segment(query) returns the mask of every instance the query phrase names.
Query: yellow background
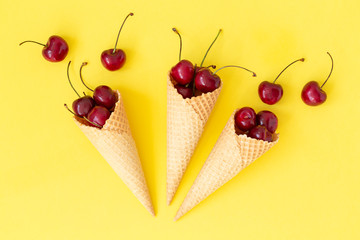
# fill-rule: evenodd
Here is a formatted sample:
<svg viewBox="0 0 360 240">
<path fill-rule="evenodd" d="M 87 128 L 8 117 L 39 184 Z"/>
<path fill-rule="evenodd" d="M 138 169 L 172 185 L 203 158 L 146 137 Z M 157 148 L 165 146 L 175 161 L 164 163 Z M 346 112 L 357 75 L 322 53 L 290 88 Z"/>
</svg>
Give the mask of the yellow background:
<svg viewBox="0 0 360 240">
<path fill-rule="evenodd" d="M 360 239 L 360 164 L 359 129 L 360 73 L 359 69 L 360 47 L 359 15 L 360 5 L 358 1 L 313 0 L 293 1 L 278 0 L 266 1 L 193 1 L 189 0 L 117 1 L 37 1 L 1 0 L 0 5 L 0 88 L 1 115 L 0 120 L 0 239 L 87 239 L 345 239 Z M 205 65 L 239 64 L 255 71 L 258 77 L 237 69 L 227 69 L 218 73 L 225 84 L 172 205 L 166 207 L 166 73 L 178 60 L 178 38 L 170 29 L 175 26 L 183 33 L 183 57 L 199 64 L 207 48 L 220 28 L 224 30 L 205 61 Z M 69 60 L 73 61 L 70 74 L 76 88 L 83 89 L 77 74 L 82 61 L 88 61 L 89 65 L 84 68 L 83 76 L 92 87 L 105 83 L 121 91 L 157 215 L 153 218 L 136 199 L 73 122 L 70 115 L 63 107 L 64 103 L 71 104 L 76 96 L 67 83 L 66 66 Z M 172 219 L 233 110 L 244 106 L 251 106 L 257 111 L 267 109 L 275 112 L 279 119 L 280 141 L 275 147 L 177 222 Z M 272 80 L 289 62 L 305 56 L 306 61 L 289 68 L 279 80 L 285 90 L 283 98 L 277 105 L 269 106 L 261 102 L 257 94 L 257 85 L 264 80 Z M 123 19 L 132 10 L 136 15 L 129 19 L 122 32 L 118 46 L 127 52 L 127 61 L 123 69 L 113 73 L 103 69 L 99 59 L 102 51 L 113 47 L 118 29 Z M 333 75 L 324 88 L 329 99 L 320 107 L 308 107 L 301 101 L 300 94 L 303 85 L 310 80 L 323 82 L 330 70 L 330 60 L 325 51 L 332 53 L 335 63 Z M 40 46 L 29 44 L 18 47 L 22 40 L 35 40 L 45 43 L 52 34 L 63 36 L 71 47 L 65 62 L 51 63 L 43 59 Z"/>
</svg>

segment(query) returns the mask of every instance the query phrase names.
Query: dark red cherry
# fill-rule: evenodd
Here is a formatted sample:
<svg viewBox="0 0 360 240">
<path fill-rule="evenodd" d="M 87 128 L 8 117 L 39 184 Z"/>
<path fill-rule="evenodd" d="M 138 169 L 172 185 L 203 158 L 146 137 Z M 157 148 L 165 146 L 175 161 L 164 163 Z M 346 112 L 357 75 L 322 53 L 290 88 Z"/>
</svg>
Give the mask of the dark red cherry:
<svg viewBox="0 0 360 240">
<path fill-rule="evenodd" d="M 96 125 L 89 123 L 93 126 L 99 128 L 105 125 L 107 118 L 108 120 L 111 114 L 109 110 L 104 107 L 100 106 L 95 106 L 90 112 L 87 117 L 88 120 L 93 123 L 98 124 Z M 100 126 L 97 126 L 98 125 Z"/>
<path fill-rule="evenodd" d="M 180 84 L 178 84 L 174 86 L 177 90 L 178 93 L 185 99 L 185 98 L 189 98 L 193 97 L 193 90 L 191 88 L 179 85 Z"/>
<path fill-rule="evenodd" d="M 258 92 L 259 96 L 263 102 L 267 104 L 272 105 L 276 103 L 282 98 L 283 94 L 283 90 L 281 86 L 281 85 L 275 83 L 276 81 L 283 72 L 289 67 L 293 64 L 299 61 L 304 62 L 305 58 L 301 58 L 291 63 L 282 70 L 272 83 L 268 82 L 269 81 L 264 81 L 259 85 Z"/>
<path fill-rule="evenodd" d="M 185 85 L 191 82 L 193 78 L 194 74 L 194 67 L 192 63 L 190 61 L 186 60 L 181 60 L 181 61 L 177 63 L 174 67 L 172 67 L 170 74 L 173 80 L 182 85 Z"/>
<path fill-rule="evenodd" d="M 22 45 L 24 43 L 30 42 L 38 44 L 43 46 L 42 54 L 45 59 L 51 62 L 59 62 L 63 60 L 67 56 L 69 48 L 68 45 L 64 39 L 59 36 L 53 35 L 48 40 L 46 44 L 38 43 L 40 42 L 32 41 L 28 40 L 21 43 L 18 45 Z"/>
<path fill-rule="evenodd" d="M 124 64 L 126 60 L 126 55 L 124 51 L 116 48 L 117 46 L 118 41 L 120 33 L 128 17 L 133 15 L 135 14 L 131 13 L 126 16 L 126 17 L 123 22 L 118 33 L 116 41 L 115 46 L 113 49 L 109 49 L 102 52 L 101 57 L 101 61 L 104 67 L 110 71 L 114 71 L 120 69 Z"/>
<path fill-rule="evenodd" d="M 269 131 L 263 126 L 258 125 L 251 129 L 248 134 L 248 137 L 254 138 L 260 140 L 271 142 L 273 141 L 273 136 L 271 132 Z"/>
<path fill-rule="evenodd" d="M 283 94 L 283 89 L 280 84 L 271 83 L 267 81 L 263 81 L 259 86 L 258 91 L 260 97 L 263 102 L 267 104 L 272 105 L 276 103 L 282 98 Z"/>
<path fill-rule="evenodd" d="M 331 59 L 331 63 L 332 63 L 330 72 L 327 78 L 321 86 L 321 88 L 318 83 L 319 82 L 312 81 L 307 83 L 304 87 L 301 94 L 302 99 L 304 103 L 310 106 L 316 106 L 321 104 L 325 102 L 327 98 L 327 94 L 325 92 L 322 88 L 328 80 L 332 74 L 334 63 L 333 64 L 333 59 L 329 52 L 327 52 Z"/>
<path fill-rule="evenodd" d="M 302 91 L 301 97 L 304 102 L 305 103 L 310 106 L 316 106 L 321 104 L 325 102 L 327 98 L 327 94 L 322 90 L 318 83 L 319 82 L 312 81 L 310 82 L 308 82 L 304 87 Z"/>
<path fill-rule="evenodd" d="M 203 69 L 202 69 L 196 74 L 195 79 L 195 85 L 196 89 L 197 89 L 203 93 L 211 92 L 215 90 L 220 87 L 221 80 L 219 76 L 215 74 L 212 73 L 209 69 L 205 68 Z"/>
<path fill-rule="evenodd" d="M 244 107 L 240 109 L 235 113 L 235 123 L 238 128 L 242 131 L 245 132 L 249 130 L 255 126 L 256 124 L 256 114 L 254 110 L 252 108 L 248 107 Z"/>
<path fill-rule="evenodd" d="M 117 101 L 117 97 L 115 93 L 110 87 L 103 85 L 96 87 L 93 94 L 93 97 L 96 103 L 101 106 L 105 107 L 110 110 L 111 110 L 114 108 L 115 104 Z"/>
<path fill-rule="evenodd" d="M 120 49 L 109 49 L 104 51 L 103 51 L 101 55 L 101 61 L 104 67 L 110 71 L 114 71 L 120 69 L 125 63 L 126 59 L 126 55 L 124 51 Z"/>
<path fill-rule="evenodd" d="M 80 98 L 79 98 L 73 102 L 72 107 L 76 115 L 83 117 L 85 116 L 85 118 L 96 104 L 93 98 L 89 96 L 85 96 Z"/>
<path fill-rule="evenodd" d="M 278 126 L 278 120 L 275 114 L 270 111 L 261 111 L 256 115 L 256 119 L 257 125 L 260 125 L 266 127 L 266 129 L 272 133 L 274 133 L 276 130 Z"/>
</svg>

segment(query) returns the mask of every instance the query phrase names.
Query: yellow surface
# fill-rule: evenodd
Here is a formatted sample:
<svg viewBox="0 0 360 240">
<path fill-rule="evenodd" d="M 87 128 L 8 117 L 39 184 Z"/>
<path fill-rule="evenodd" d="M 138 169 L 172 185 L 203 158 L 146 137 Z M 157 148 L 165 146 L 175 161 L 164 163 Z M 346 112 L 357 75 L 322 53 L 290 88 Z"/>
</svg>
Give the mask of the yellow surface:
<svg viewBox="0 0 360 240">
<path fill-rule="evenodd" d="M 0 72 L 2 109 L 0 120 L 0 239 L 77 239 L 344 239 L 360 239 L 360 175 L 359 120 L 360 82 L 359 59 L 360 55 L 359 2 L 355 0 L 349 1 L 282 1 L 167 1 L 163 0 L 143 1 L 19 1 L 1 0 L 0 5 Z M 183 57 L 199 64 L 206 49 L 220 28 L 225 29 L 208 56 L 205 65 L 239 64 L 255 70 L 259 78 L 252 78 L 251 74 L 235 69 L 227 69 L 219 73 L 225 85 L 172 205 L 166 207 L 166 73 L 178 60 L 178 37 L 170 30 L 174 25 L 181 31 L 184 42 Z M 66 66 L 68 60 L 74 61 L 70 73 L 76 88 L 82 88 L 77 74 L 82 61 L 89 61 L 82 74 L 90 86 L 106 84 L 122 91 L 130 123 L 143 165 L 157 214 L 155 219 L 144 209 L 73 122 L 70 115 L 63 107 L 63 103 L 71 103 L 76 97 L 67 83 Z M 267 109 L 275 112 L 279 118 L 280 143 L 176 223 L 172 219 L 233 110 L 244 106 L 252 106 L 256 111 Z M 261 102 L 257 94 L 257 85 L 263 80 L 272 80 L 286 64 L 303 56 L 307 61 L 293 66 L 279 80 L 285 90 L 283 98 L 277 105 L 267 106 Z M 129 19 L 119 41 L 119 47 L 126 51 L 128 60 L 124 68 L 116 72 L 104 70 L 99 60 L 100 52 L 113 46 L 119 25 L 129 11 L 134 11 L 135 16 Z M 308 107 L 301 101 L 300 92 L 306 82 L 312 80 L 323 82 L 330 68 L 330 61 L 325 51 L 331 51 L 335 61 L 334 74 L 324 89 L 328 94 L 328 101 L 320 107 Z M 69 42 L 70 52 L 65 61 L 51 64 L 43 59 L 40 46 L 30 44 L 19 47 L 18 43 L 29 39 L 45 42 L 51 34 L 61 35 Z"/>
</svg>

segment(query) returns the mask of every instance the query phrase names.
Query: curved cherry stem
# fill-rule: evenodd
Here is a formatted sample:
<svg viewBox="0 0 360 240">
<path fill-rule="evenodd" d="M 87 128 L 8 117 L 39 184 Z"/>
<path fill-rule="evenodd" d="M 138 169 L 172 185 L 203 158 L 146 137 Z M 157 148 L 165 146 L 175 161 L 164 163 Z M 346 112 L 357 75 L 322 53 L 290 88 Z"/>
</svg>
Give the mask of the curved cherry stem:
<svg viewBox="0 0 360 240">
<path fill-rule="evenodd" d="M 71 113 L 75 116 L 79 118 L 83 118 L 84 119 L 88 122 L 100 128 L 102 128 L 102 126 L 91 121 L 87 118 L 85 117 L 80 116 L 76 114 L 72 111 L 71 111 L 67 105 L 68 104 L 64 104 L 64 107 Z"/>
<path fill-rule="evenodd" d="M 29 40 L 25 41 L 24 41 L 19 44 L 19 46 L 20 46 L 25 43 L 28 43 L 29 42 L 38 44 L 44 47 L 46 47 L 46 45 L 35 41 Z"/>
<path fill-rule="evenodd" d="M 207 50 L 205 55 L 200 65 L 201 68 L 202 66 L 204 61 L 207 56 L 208 53 L 211 48 L 217 39 L 220 34 L 222 30 L 223 29 L 219 29 L 219 31 L 217 35 Z"/>
<path fill-rule="evenodd" d="M 75 89 L 72 84 L 70 80 L 69 73 L 69 69 L 71 62 L 70 60 L 67 67 L 67 77 L 70 85 L 79 98 L 80 98 L 80 95 L 79 94 Z"/>
<path fill-rule="evenodd" d="M 329 74 L 327 78 L 323 84 L 322 84 L 320 88 L 322 88 L 323 87 L 330 77 L 332 73 L 334 64 L 333 59 L 329 52 L 326 53 L 330 56 L 332 65 L 331 64 L 331 69 Z"/>
<path fill-rule="evenodd" d="M 303 58 L 296 60 L 291 63 L 283 69 L 275 79 L 273 82 L 274 84 L 276 81 L 285 70 L 293 64 L 299 61 L 303 62 L 306 60 Z"/>
<path fill-rule="evenodd" d="M 124 20 L 119 30 L 116 41 L 115 46 L 112 53 L 114 54 L 116 50 L 117 45 L 120 34 L 121 31 L 124 25 L 124 24 L 129 16 L 133 16 L 135 14 L 133 13 L 129 13 Z"/>
<path fill-rule="evenodd" d="M 88 64 L 87 62 L 83 62 L 80 68 L 79 72 L 81 81 L 86 88 L 91 91 L 94 92 L 94 90 L 88 87 L 83 80 L 82 75 L 82 68 Z"/>
<path fill-rule="evenodd" d="M 213 74 L 214 75 L 219 71 L 225 68 L 232 67 L 240 68 L 247 71 L 252 73 L 254 78 L 255 76 L 256 78 L 256 73 L 246 68 L 240 66 L 234 65 L 227 65 L 229 66 L 224 66 L 216 70 Z"/>
<path fill-rule="evenodd" d="M 210 65 L 205 68 L 209 68 L 216 69 L 216 65 Z"/>
<path fill-rule="evenodd" d="M 173 31 L 179 36 L 180 42 L 180 46 L 179 57 L 179 61 L 181 61 L 182 46 L 182 38 L 180 34 L 176 28 L 172 28 Z"/>
</svg>

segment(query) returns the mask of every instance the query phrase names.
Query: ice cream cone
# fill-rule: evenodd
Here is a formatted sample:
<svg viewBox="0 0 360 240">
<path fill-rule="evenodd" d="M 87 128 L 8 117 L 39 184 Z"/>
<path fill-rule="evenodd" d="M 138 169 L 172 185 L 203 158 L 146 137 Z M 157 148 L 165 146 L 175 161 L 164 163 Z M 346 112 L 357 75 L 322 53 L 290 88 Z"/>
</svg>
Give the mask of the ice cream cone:
<svg viewBox="0 0 360 240">
<path fill-rule="evenodd" d="M 167 85 L 167 203 L 170 204 L 182 179 L 191 157 L 202 134 L 205 125 L 220 93 L 222 85 L 214 91 L 188 99 L 184 99 L 176 90 L 170 76 L 168 76 Z"/>
<path fill-rule="evenodd" d="M 278 142 L 278 134 L 274 142 L 268 142 L 247 137 L 246 135 L 237 135 L 235 132 L 234 115 L 236 110 L 231 116 L 221 134 L 215 145 L 188 193 L 178 211 L 175 217 L 175 221 L 182 216 L 207 197 L 238 174 L 243 169 L 249 165 L 262 155 Z"/>
<path fill-rule="evenodd" d="M 132 136 L 120 92 L 116 91 L 118 98 L 115 108 L 110 117 L 106 122 L 102 129 L 99 129 L 91 126 L 83 119 L 75 117 L 75 122 L 91 142 L 113 169 L 138 199 L 152 215 L 154 215 L 154 211 L 149 192 L 136 147 L 135 142 Z"/>
</svg>

